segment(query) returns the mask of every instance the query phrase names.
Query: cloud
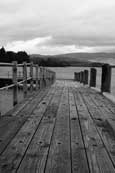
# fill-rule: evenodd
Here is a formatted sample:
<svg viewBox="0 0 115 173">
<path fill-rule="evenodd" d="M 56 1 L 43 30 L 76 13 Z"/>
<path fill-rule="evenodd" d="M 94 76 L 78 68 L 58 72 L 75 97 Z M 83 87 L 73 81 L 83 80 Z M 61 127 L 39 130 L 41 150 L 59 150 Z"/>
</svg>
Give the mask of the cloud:
<svg viewBox="0 0 115 173">
<path fill-rule="evenodd" d="M 32 52 L 31 51 L 33 52 L 37 50 L 39 46 L 45 46 L 43 45 L 47 44 L 48 41 L 52 39 L 52 37 L 50 36 L 46 36 L 48 37 L 41 37 L 40 39 L 40 37 L 30 40 L 24 41 L 20 40 L 22 41 L 14 41 L 10 43 L 7 44 L 6 47 L 7 50 L 11 50 L 14 51 L 12 50 L 17 51 L 24 51 L 24 50 L 28 52 Z"/>
<path fill-rule="evenodd" d="M 112 47 L 114 47 L 115 43 L 115 1 L 113 0 L 109 1 L 101 0 L 46 0 L 5 0 L 0 2 L 0 41 L 1 39 L 0 45 L 6 46 L 9 49 L 13 49 L 17 51 L 21 49 L 25 49 L 30 53 L 39 52 L 39 50 L 42 54 L 47 52 L 48 54 L 53 53 L 73 51 L 77 51 L 80 49 L 81 51 L 88 50 L 86 51 L 97 50 L 95 51 L 102 50 L 108 51 L 108 49 L 113 51 Z M 45 41 L 43 44 L 39 43 L 40 38 Z M 48 37 L 50 36 L 50 39 L 44 39 Z"/>
<path fill-rule="evenodd" d="M 6 48 L 7 51 L 26 51 L 30 54 L 34 54 L 34 53 L 38 54 L 42 54 L 47 55 L 47 54 L 51 55 L 58 54 L 68 53 L 83 52 L 106 52 L 113 51 L 115 50 L 115 46 L 110 45 L 98 46 L 89 46 L 78 44 L 56 44 L 54 38 L 51 36 L 47 36 L 45 37 L 38 37 L 30 40 L 22 41 L 23 40 L 18 41 L 14 41 L 10 43 L 7 44 L 5 48 Z M 52 44 L 53 43 L 55 44 Z"/>
</svg>

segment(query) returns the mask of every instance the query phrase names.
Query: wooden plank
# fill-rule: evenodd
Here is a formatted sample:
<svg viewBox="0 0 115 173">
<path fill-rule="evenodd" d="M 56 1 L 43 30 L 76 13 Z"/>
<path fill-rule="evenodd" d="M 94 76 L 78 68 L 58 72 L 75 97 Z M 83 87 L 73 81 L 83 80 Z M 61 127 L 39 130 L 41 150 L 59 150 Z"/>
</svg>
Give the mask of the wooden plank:
<svg viewBox="0 0 115 173">
<path fill-rule="evenodd" d="M 103 115 L 106 119 L 108 123 L 108 125 L 112 128 L 110 129 L 114 132 L 112 133 L 115 133 L 115 117 L 113 113 L 105 106 L 104 101 L 105 100 L 101 101 L 99 101 L 101 100 L 96 97 L 94 97 L 94 93 L 92 96 L 92 94 L 90 95 L 95 104 L 97 105 L 99 110 L 101 111 Z"/>
<path fill-rule="evenodd" d="M 15 172 L 20 163 L 21 159 L 22 161 L 23 156 L 25 153 L 35 133 L 47 107 L 47 106 L 49 103 L 55 92 L 55 87 L 52 91 L 51 89 L 50 92 L 48 94 L 39 105 L 38 105 L 29 118 L 23 126 L 15 137 L 11 142 L 3 153 L 0 158 L 0 163 L 1 163 L 0 167 L 0 171 L 3 172 Z"/>
<path fill-rule="evenodd" d="M 27 173 L 36 172 L 40 172 L 40 173 L 44 172 L 46 162 L 49 149 L 53 132 L 54 126 L 55 126 L 56 116 L 57 112 L 61 97 L 62 93 L 62 87 L 57 87 L 55 94 L 53 98 L 48 106 L 43 118 L 35 135 L 25 155 L 24 159 L 23 159 L 18 171 L 17 171 L 18 173 L 29 172 Z"/>
<path fill-rule="evenodd" d="M 19 113 L 16 117 L 8 116 L 3 117 L 0 122 L 0 142 L 1 140 L 0 145 L 0 154 L 1 154 L 9 143 L 17 133 L 21 127 L 28 118 L 34 109 L 40 102 L 45 96 L 48 92 L 48 90 L 47 90 L 43 92 L 41 92 L 36 98 L 35 96 L 36 102 L 36 103 L 32 101 L 29 104 L 29 106 L 27 106 L 21 111 Z M 24 114 L 23 111 L 26 110 L 27 115 Z M 29 108 L 30 106 L 31 108 L 31 109 Z"/>
<path fill-rule="evenodd" d="M 39 97 L 37 98 L 41 97 L 41 92 L 43 94 L 45 90 L 48 90 L 46 89 L 44 90 L 40 90 L 37 92 L 35 91 L 28 95 L 27 96 L 25 99 L 14 107 L 12 108 L 14 109 L 12 109 L 5 114 L 4 116 L 17 116 L 17 115 L 20 111 L 24 110 L 25 107 L 29 104 L 30 104 L 30 103 L 33 99 L 34 98 Z"/>
<path fill-rule="evenodd" d="M 86 88 L 84 89 L 82 89 L 81 93 L 85 92 L 84 93 L 85 95 L 89 95 L 94 103 L 95 103 L 96 106 L 97 104 L 98 109 L 102 110 L 103 112 L 105 110 L 106 113 L 103 114 L 105 114 L 105 118 L 107 119 L 111 119 L 115 120 L 115 118 L 114 113 L 115 113 L 113 109 L 113 111 L 110 109 L 114 107 L 115 109 L 115 105 L 114 103 L 111 107 L 111 101 L 107 100 L 106 97 L 105 97 L 97 92 L 92 90 L 90 90 Z"/>
<path fill-rule="evenodd" d="M 114 114 L 115 114 L 115 103 L 114 103 L 108 99 L 103 95 L 98 92 L 96 92 L 96 91 L 92 89 L 89 91 L 89 90 L 87 87 L 88 92 L 92 93 L 94 97 L 101 101 L 100 104 L 101 102 L 100 106 L 102 106 L 102 103 L 104 104 L 103 107 L 104 106 L 110 111 Z"/>
<path fill-rule="evenodd" d="M 111 101 L 107 101 L 106 98 L 101 95 L 97 94 L 91 94 L 92 99 L 94 100 L 97 106 L 101 109 L 101 108 L 107 112 L 108 114 L 108 118 L 110 118 L 114 120 L 115 120 L 115 115 L 114 117 L 115 111 L 115 104 L 112 105 Z"/>
<path fill-rule="evenodd" d="M 112 129 L 110 125 L 107 120 L 106 120 L 104 115 L 98 108 L 95 104 L 90 97 L 90 96 L 83 94 L 83 96 L 82 96 L 84 99 L 89 111 L 97 129 L 99 134 L 100 134 L 102 140 L 105 146 L 110 158 L 111 158 L 113 164 L 115 167 L 115 157 L 114 152 L 115 154 L 115 147 L 114 149 L 115 143 L 115 134 Z"/>
<path fill-rule="evenodd" d="M 92 173 L 102 173 L 100 172 L 108 173 L 106 172 L 114 173 L 115 171 L 115 170 L 106 150 L 98 133 L 87 109 L 85 104 L 84 103 L 80 93 L 78 92 L 74 92 L 75 96 L 76 104 L 78 111 L 79 118 L 81 126 L 83 137 L 86 149 L 87 155 L 90 171 Z"/>
<path fill-rule="evenodd" d="M 68 94 L 68 90 L 65 86 L 64 90 L 60 104 L 57 115 L 57 118 L 55 127 L 52 139 L 52 143 L 51 144 L 49 153 L 47 163 L 45 172 L 48 173 L 63 173 L 61 172 L 71 173 L 71 165 L 70 148 L 70 133 L 69 116 L 69 111 Z"/>
<path fill-rule="evenodd" d="M 71 137 L 71 142 L 72 158 L 72 172 L 74 173 L 78 172 L 76 173 L 88 173 L 89 171 L 87 160 L 85 148 L 83 141 L 81 132 L 80 127 L 78 116 L 77 110 L 76 109 L 74 97 L 72 91 L 71 91 L 72 89 L 70 88 L 69 92 L 69 96 L 70 112 L 70 121 Z"/>
<path fill-rule="evenodd" d="M 26 119 L 25 117 L 11 117 L 13 118 L 9 117 L 4 117 L 4 118 L 0 120 L 0 154 L 2 153 L 12 139 L 24 123 L 25 123 Z"/>
<path fill-rule="evenodd" d="M 45 94 L 47 94 L 49 89 L 47 88 L 48 89 L 43 89 L 39 95 L 33 99 L 32 98 L 31 102 L 30 102 L 24 107 L 25 108 L 21 110 L 18 114 L 18 116 L 23 116 L 21 115 L 26 116 L 30 115 L 29 114 L 30 111 L 31 113 L 31 109 L 32 111 L 35 107 L 35 104 L 36 106 L 39 102 L 40 104 L 40 102 L 43 98 L 43 97 L 47 95 Z M 51 89 L 52 91 L 52 88 Z"/>
</svg>

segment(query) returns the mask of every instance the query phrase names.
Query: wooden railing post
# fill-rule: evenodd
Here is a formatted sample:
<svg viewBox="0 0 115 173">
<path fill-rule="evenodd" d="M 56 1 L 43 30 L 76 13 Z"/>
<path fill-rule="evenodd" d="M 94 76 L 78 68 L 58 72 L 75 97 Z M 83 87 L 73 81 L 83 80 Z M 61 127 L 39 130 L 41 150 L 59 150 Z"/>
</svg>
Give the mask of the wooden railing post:
<svg viewBox="0 0 115 173">
<path fill-rule="evenodd" d="M 74 72 L 74 80 L 75 82 L 77 80 L 77 76 L 76 78 L 77 74 L 78 73 Z"/>
<path fill-rule="evenodd" d="M 85 86 L 85 69 L 83 72 L 83 81 L 82 81 Z"/>
<path fill-rule="evenodd" d="M 40 90 L 42 88 L 43 78 L 42 67 L 40 67 Z"/>
<path fill-rule="evenodd" d="M 80 71 L 78 74 L 78 80 L 80 83 Z"/>
<path fill-rule="evenodd" d="M 84 70 L 84 84 L 87 85 L 88 83 L 88 70 Z"/>
<path fill-rule="evenodd" d="M 12 69 L 13 79 L 13 85 L 14 83 L 13 92 L 13 106 L 15 106 L 18 102 L 18 91 L 17 78 L 17 62 L 15 61 L 14 60 Z"/>
<path fill-rule="evenodd" d="M 36 90 L 38 90 L 39 89 L 38 84 L 38 65 L 36 65 Z"/>
<path fill-rule="evenodd" d="M 23 64 L 23 81 L 24 79 L 23 86 L 24 98 L 27 96 L 27 66 L 25 61 Z"/>
<path fill-rule="evenodd" d="M 82 70 L 81 73 L 81 83 L 83 83 L 84 72 Z"/>
<path fill-rule="evenodd" d="M 44 87 L 48 86 L 47 85 L 46 80 L 46 68 L 44 66 L 43 70 L 43 74 L 44 82 Z"/>
<path fill-rule="evenodd" d="M 82 72 L 80 72 L 80 83 L 82 83 Z"/>
<path fill-rule="evenodd" d="M 33 62 L 31 62 L 30 65 L 30 78 L 31 76 L 30 83 L 30 90 L 32 93 L 33 89 Z"/>
<path fill-rule="evenodd" d="M 77 83 L 79 80 L 79 73 L 77 73 Z"/>
<path fill-rule="evenodd" d="M 78 81 L 78 73 L 76 71 L 76 81 Z"/>
<path fill-rule="evenodd" d="M 97 70 L 95 68 L 91 68 L 90 73 L 90 87 L 96 87 L 96 78 Z"/>
<path fill-rule="evenodd" d="M 46 68 L 46 84 L 48 87 L 48 70 Z"/>
<path fill-rule="evenodd" d="M 102 67 L 102 72 L 101 85 L 101 92 L 111 92 L 111 75 L 112 71 L 111 70 L 111 66 L 108 64 L 104 64 Z"/>
<path fill-rule="evenodd" d="M 46 86 L 45 85 L 45 70 L 43 66 L 42 68 L 42 87 Z"/>
</svg>

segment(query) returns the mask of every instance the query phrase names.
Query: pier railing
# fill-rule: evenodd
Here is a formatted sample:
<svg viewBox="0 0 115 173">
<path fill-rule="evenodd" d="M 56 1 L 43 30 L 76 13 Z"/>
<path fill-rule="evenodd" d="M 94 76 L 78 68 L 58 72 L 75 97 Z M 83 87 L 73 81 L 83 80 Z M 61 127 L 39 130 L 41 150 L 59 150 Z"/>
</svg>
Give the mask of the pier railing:
<svg viewBox="0 0 115 173">
<path fill-rule="evenodd" d="M 88 86 L 96 88 L 97 72 L 97 68 L 100 68 L 101 70 L 101 80 L 100 89 L 101 93 L 108 92 L 106 93 L 110 93 L 111 91 L 111 84 L 112 72 L 112 68 L 115 68 L 114 64 L 113 66 L 108 64 L 104 64 L 100 67 L 98 67 L 92 66 L 94 67 L 89 67 L 89 70 L 87 69 L 84 70 L 79 72 L 74 72 L 74 80 L 83 84 L 84 85 L 90 85 Z M 84 67 L 86 67 L 85 65 Z"/>
<path fill-rule="evenodd" d="M 5 90 L 12 90 L 12 96 L 13 106 L 15 106 L 18 102 L 19 104 L 18 95 L 19 91 L 21 90 L 21 93 L 23 93 L 23 98 L 26 98 L 28 93 L 32 93 L 34 91 L 38 91 L 38 90 L 49 86 L 53 84 L 56 78 L 56 73 L 45 67 L 40 67 L 36 64 L 23 62 L 23 64 L 17 64 L 16 60 L 15 62 L 9 63 L 0 63 L 0 68 L 6 67 L 10 67 L 11 69 L 11 71 L 7 73 L 11 75 L 5 77 L 10 81 L 9 85 L 7 82 L 5 87 L 0 88 L 0 92 L 4 91 Z"/>
</svg>

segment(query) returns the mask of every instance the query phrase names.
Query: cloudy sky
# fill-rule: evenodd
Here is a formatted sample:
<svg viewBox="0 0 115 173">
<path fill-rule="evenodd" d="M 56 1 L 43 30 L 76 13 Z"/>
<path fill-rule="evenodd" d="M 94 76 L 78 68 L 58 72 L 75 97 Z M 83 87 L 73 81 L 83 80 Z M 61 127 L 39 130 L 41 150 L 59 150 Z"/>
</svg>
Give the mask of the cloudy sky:
<svg viewBox="0 0 115 173">
<path fill-rule="evenodd" d="M 46 54 L 56 54 L 72 52 L 91 52 L 108 51 L 106 52 L 115 51 L 115 0 L 0 0 L 0 46 L 4 46 L 7 50 L 11 50 L 15 51 L 24 50 L 31 54 L 35 53 Z"/>
</svg>

